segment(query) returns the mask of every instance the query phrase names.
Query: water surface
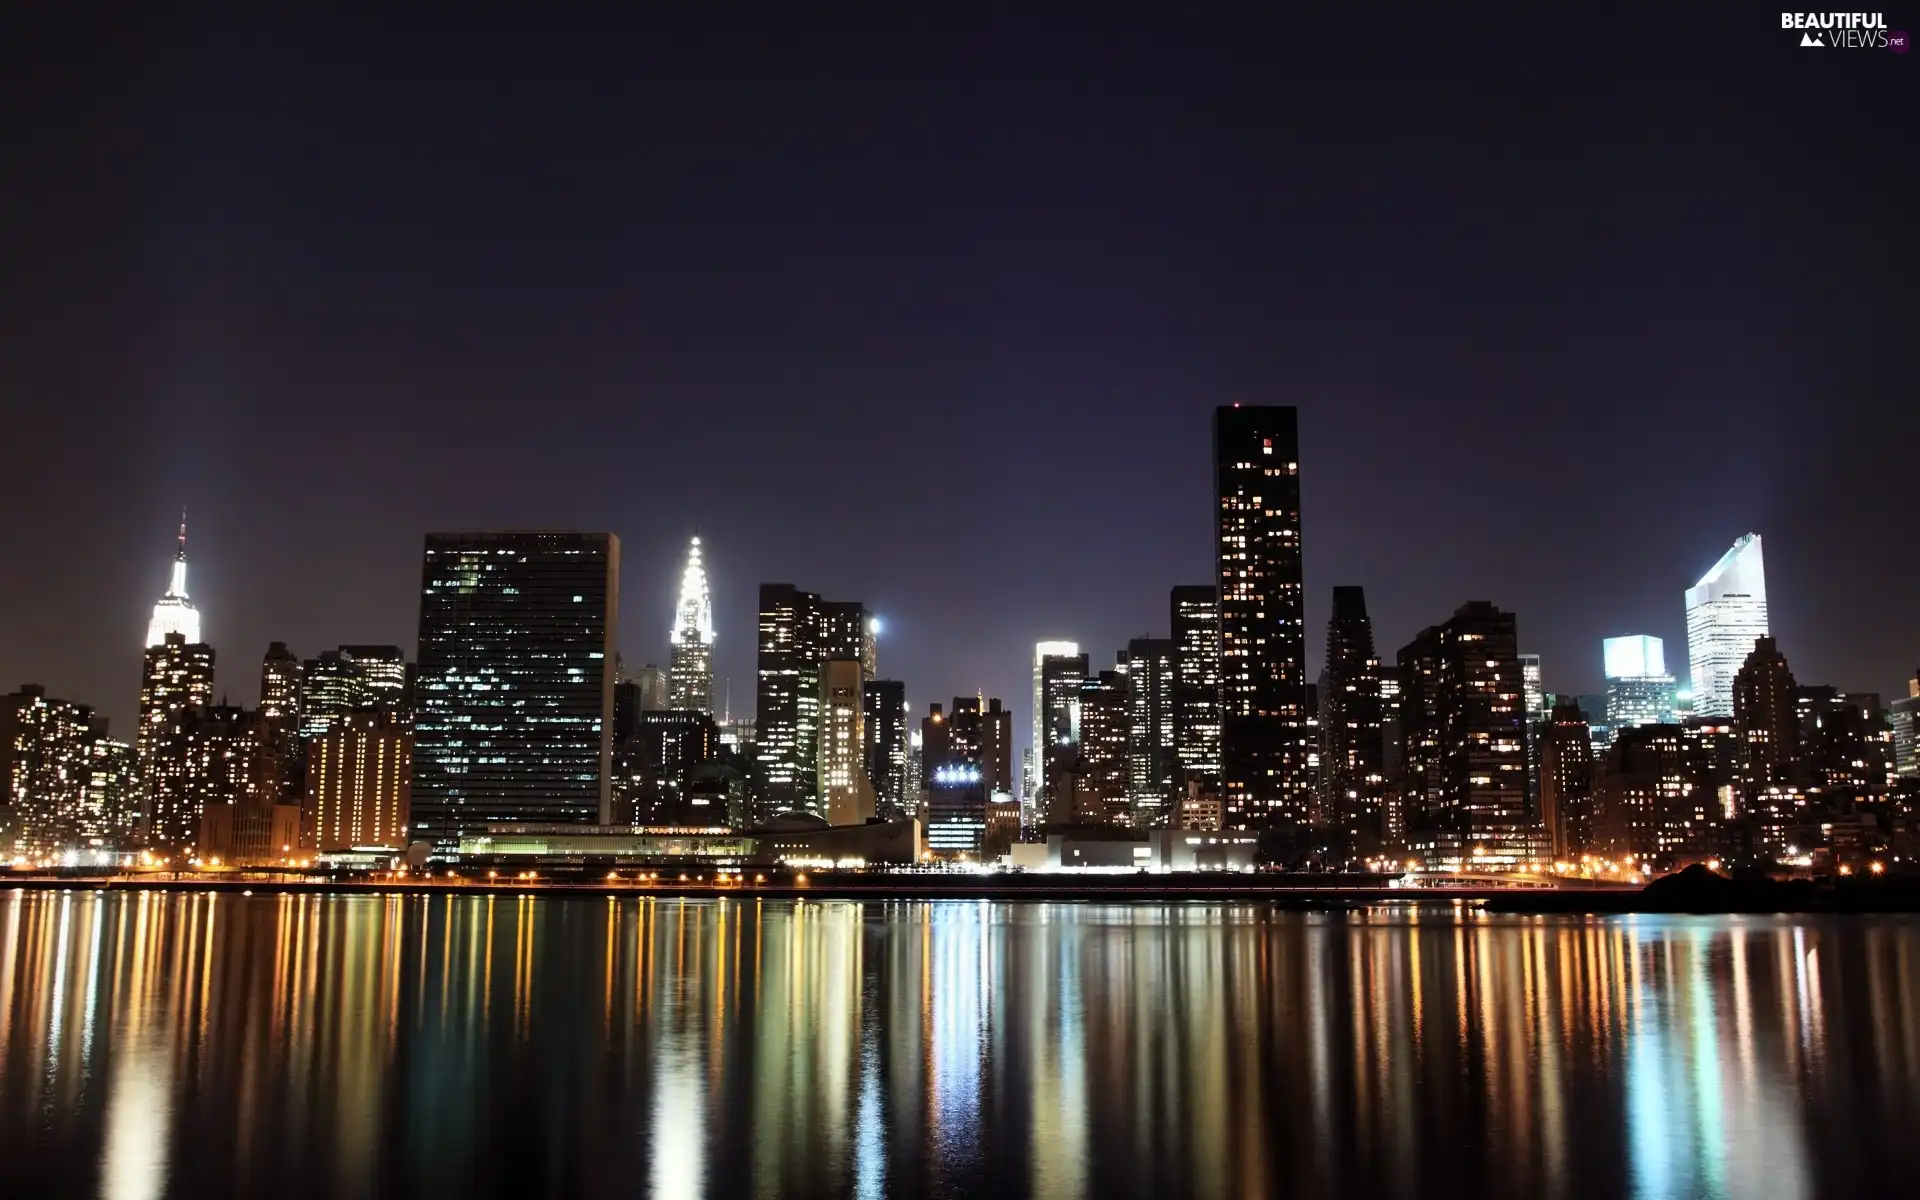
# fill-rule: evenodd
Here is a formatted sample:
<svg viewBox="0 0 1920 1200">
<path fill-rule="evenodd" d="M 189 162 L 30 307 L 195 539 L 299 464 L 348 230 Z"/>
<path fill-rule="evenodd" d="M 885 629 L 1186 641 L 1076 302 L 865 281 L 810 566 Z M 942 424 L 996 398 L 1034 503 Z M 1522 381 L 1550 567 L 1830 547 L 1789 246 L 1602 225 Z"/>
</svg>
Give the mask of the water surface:
<svg viewBox="0 0 1920 1200">
<path fill-rule="evenodd" d="M 1085 905 L 436 897 L 249 897 L 71 892 L 0 893 L 0 1190 L 9 1196 L 197 1197 L 1157 1195 L 1824 1196 L 1895 1194 L 1920 1181 L 1920 924 L 1910 919 L 1499 918 L 1451 908 L 1320 916 L 1220 904 Z"/>
</svg>

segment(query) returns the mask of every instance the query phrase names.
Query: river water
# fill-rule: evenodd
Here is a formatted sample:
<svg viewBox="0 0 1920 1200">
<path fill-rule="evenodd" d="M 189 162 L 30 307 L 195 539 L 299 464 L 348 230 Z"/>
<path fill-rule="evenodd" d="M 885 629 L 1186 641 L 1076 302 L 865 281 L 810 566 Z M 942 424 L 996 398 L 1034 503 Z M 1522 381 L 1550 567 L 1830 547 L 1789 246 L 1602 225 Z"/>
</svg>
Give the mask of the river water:
<svg viewBox="0 0 1920 1200">
<path fill-rule="evenodd" d="M 1521 918 L 1444 907 L 1317 916 L 1239 905 L 689 901 L 636 898 L 222 896 L 75 892 L 0 892 L 0 1193 L 10 1197 L 719 1196 L 1839 1196 L 1900 1194 L 1920 1181 L 1920 921 L 1903 918 Z"/>
</svg>

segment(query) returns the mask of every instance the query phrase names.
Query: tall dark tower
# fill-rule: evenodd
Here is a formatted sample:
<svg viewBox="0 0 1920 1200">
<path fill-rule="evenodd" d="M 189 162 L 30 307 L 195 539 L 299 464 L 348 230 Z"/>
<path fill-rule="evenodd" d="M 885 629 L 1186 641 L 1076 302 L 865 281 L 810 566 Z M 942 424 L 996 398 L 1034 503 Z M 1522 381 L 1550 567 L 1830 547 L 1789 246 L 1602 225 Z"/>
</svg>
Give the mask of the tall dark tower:
<svg viewBox="0 0 1920 1200">
<path fill-rule="evenodd" d="M 1321 694 L 1321 788 L 1328 817 L 1349 833 L 1384 840 L 1387 834 L 1381 819 L 1384 793 L 1383 732 L 1379 663 L 1362 587 L 1338 586 L 1333 589 L 1332 616 L 1328 625 L 1325 687 Z"/>
<path fill-rule="evenodd" d="M 1295 407 L 1232 406 L 1216 409 L 1214 428 L 1217 539 L 1216 546 L 1221 661 L 1223 822 L 1232 827 L 1255 827 L 1277 822 L 1305 822 L 1311 801 L 1309 714 L 1306 710 L 1304 612 L 1297 423 Z"/>
<path fill-rule="evenodd" d="M 416 730 L 411 801 L 413 838 L 431 841 L 440 854 L 457 853 L 461 835 L 483 833 L 491 823 L 604 824 L 610 821 L 619 567 L 619 540 L 606 532 L 429 533 L 425 540 L 416 686 Z"/>
</svg>

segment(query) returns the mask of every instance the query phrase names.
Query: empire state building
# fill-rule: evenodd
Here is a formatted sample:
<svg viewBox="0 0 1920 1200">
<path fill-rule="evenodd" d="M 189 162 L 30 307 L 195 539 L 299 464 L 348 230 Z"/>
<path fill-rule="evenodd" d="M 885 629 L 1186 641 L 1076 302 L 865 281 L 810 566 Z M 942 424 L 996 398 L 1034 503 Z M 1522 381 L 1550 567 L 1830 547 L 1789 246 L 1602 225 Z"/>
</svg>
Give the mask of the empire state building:
<svg viewBox="0 0 1920 1200">
<path fill-rule="evenodd" d="M 145 643 L 148 648 L 162 645 L 168 634 L 181 634 L 188 645 L 200 643 L 200 615 L 188 597 L 185 516 L 183 512 L 179 529 L 177 550 L 167 590 L 154 607 Z"/>
</svg>

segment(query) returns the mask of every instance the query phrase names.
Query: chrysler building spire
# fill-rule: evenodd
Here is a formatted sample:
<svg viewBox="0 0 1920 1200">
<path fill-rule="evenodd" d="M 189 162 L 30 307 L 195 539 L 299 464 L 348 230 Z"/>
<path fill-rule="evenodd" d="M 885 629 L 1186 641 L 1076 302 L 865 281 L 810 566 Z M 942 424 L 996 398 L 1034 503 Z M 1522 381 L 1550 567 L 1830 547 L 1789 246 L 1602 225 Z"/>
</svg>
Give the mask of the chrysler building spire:
<svg viewBox="0 0 1920 1200">
<path fill-rule="evenodd" d="M 147 634 L 146 645 L 150 647 L 162 644 L 168 634 L 179 633 L 189 645 L 201 642 L 199 613 L 187 596 L 186 519 L 183 509 L 179 528 L 177 549 L 167 590 L 154 607 Z"/>
<path fill-rule="evenodd" d="M 669 704 L 674 710 L 712 712 L 712 645 L 715 637 L 708 583 L 702 559 L 700 539 L 696 536 L 692 540 L 688 558 L 682 577 L 675 623 L 670 635 Z"/>
</svg>

